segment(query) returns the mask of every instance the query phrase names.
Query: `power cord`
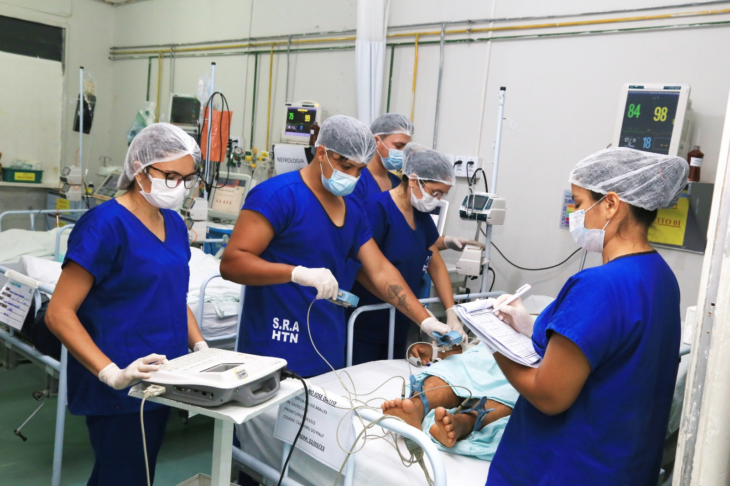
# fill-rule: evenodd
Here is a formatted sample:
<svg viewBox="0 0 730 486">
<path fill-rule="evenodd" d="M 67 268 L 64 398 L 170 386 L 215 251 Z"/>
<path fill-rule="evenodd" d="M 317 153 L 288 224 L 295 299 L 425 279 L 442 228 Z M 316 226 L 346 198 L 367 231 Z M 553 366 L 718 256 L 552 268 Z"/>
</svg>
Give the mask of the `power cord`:
<svg viewBox="0 0 730 486">
<path fill-rule="evenodd" d="M 308 409 L 308 398 L 309 394 L 306 382 L 303 378 L 296 373 L 285 368 L 281 371 L 281 375 L 283 378 L 296 379 L 300 380 L 304 388 L 305 396 L 305 405 L 301 424 L 298 431 L 283 467 L 280 478 L 278 482 L 278 486 L 281 486 L 284 477 L 291 458 L 297 441 L 298 441 L 302 433 L 303 428 L 306 421 Z"/>
<path fill-rule="evenodd" d="M 566 263 L 575 255 L 583 249 L 579 248 L 569 255 L 569 256 L 559 263 L 550 266 L 538 268 L 529 268 L 520 266 L 516 264 L 509 260 L 492 240 L 491 244 L 504 259 L 507 263 L 516 268 L 527 271 L 541 271 L 556 268 Z M 480 228 L 482 232 L 486 237 L 486 233 Z"/>
<path fill-rule="evenodd" d="M 145 389 L 140 409 L 141 433 L 142 431 L 143 446 L 145 461 L 147 482 L 148 486 L 152 486 L 149 469 L 149 464 L 146 443 L 144 419 L 143 420 L 144 404 L 147 398 L 152 397 L 159 396 L 165 393 L 167 389 L 163 386 L 157 385 L 151 385 Z"/>
</svg>

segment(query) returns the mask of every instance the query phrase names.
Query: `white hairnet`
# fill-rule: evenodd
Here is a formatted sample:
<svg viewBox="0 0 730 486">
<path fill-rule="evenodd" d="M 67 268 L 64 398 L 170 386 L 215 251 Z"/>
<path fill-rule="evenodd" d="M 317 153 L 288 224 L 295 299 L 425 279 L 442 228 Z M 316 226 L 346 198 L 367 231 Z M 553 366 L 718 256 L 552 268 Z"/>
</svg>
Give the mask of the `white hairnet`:
<svg viewBox="0 0 730 486">
<path fill-rule="evenodd" d="M 370 128 L 372 133 L 375 135 L 379 135 L 404 134 L 413 137 L 414 133 L 414 125 L 408 118 L 403 115 L 390 113 L 381 115 L 373 121 Z"/>
<path fill-rule="evenodd" d="M 335 115 L 325 120 L 319 132 L 315 147 L 322 145 L 327 149 L 356 162 L 368 164 L 374 155 L 376 148 L 376 141 L 369 128 L 357 119 L 342 115 Z"/>
<path fill-rule="evenodd" d="M 447 156 L 439 152 L 415 143 L 408 143 L 404 149 L 403 174 L 411 178 L 439 182 L 450 185 L 454 184 L 454 174 L 453 167 Z"/>
<path fill-rule="evenodd" d="M 179 127 L 168 123 L 156 123 L 146 127 L 139 132 L 132 141 L 128 149 L 122 174 L 117 184 L 118 189 L 126 189 L 134 179 L 135 175 L 139 173 L 143 168 L 155 163 L 172 161 L 189 154 L 194 158 L 195 170 L 199 167 L 201 160 L 201 151 L 195 140 Z"/>
<path fill-rule="evenodd" d="M 569 182 L 585 189 L 603 194 L 614 191 L 621 200 L 631 205 L 652 211 L 657 209 L 671 207 L 676 203 L 687 180 L 689 169 L 687 161 L 679 157 L 649 153 L 628 148 L 608 148 L 595 153 L 580 161 L 570 174 Z"/>
</svg>

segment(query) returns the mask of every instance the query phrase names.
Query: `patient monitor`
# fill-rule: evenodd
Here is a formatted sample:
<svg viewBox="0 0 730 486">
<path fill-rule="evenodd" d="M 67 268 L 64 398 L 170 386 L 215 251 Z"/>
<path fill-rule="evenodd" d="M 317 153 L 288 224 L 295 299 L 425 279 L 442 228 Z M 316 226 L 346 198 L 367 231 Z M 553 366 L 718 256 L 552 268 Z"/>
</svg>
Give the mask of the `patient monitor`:
<svg viewBox="0 0 730 486">
<path fill-rule="evenodd" d="M 166 390 L 162 397 L 199 406 L 212 407 L 219 406 L 229 402 L 235 402 L 248 407 L 257 405 L 272 398 L 279 390 L 280 382 L 280 373 L 287 363 L 284 359 L 251 355 L 214 348 L 210 348 L 174 359 L 161 366 L 159 371 L 150 372 L 150 378 L 142 381 L 146 386 L 155 385 L 165 386 Z"/>
<path fill-rule="evenodd" d="M 231 222 L 235 223 L 241 211 L 245 197 L 251 186 L 251 176 L 247 174 L 234 173 L 230 173 L 225 175 L 219 175 L 212 188 L 209 199 L 208 219 L 217 219 L 223 222 Z"/>
</svg>

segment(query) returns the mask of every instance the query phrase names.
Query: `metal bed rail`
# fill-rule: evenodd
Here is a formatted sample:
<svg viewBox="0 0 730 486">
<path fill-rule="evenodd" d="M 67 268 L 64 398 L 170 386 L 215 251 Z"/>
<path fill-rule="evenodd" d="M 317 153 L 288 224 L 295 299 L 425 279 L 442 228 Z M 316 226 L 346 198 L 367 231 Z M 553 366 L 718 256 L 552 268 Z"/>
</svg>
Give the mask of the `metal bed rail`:
<svg viewBox="0 0 730 486">
<path fill-rule="evenodd" d="M 65 415 L 67 400 L 67 367 L 68 353 L 66 347 L 62 345 L 60 362 L 49 356 L 43 354 L 31 346 L 16 337 L 12 328 L 7 331 L 0 329 L 0 341 L 3 341 L 8 352 L 15 352 L 44 367 L 45 372 L 55 377 L 57 374 L 59 381 L 57 398 L 52 477 L 52 486 L 60 486 L 61 473 L 62 467 L 63 442 L 65 427 Z M 51 295 L 56 286 L 41 283 L 37 290 Z M 5 275 L 7 268 L 0 266 L 0 274 Z"/>
<path fill-rule="evenodd" d="M 347 327 L 347 352 L 346 367 L 352 367 L 354 339 L 354 327 L 357 317 L 364 313 L 379 310 L 389 309 L 389 330 L 388 353 L 388 360 L 393 359 L 395 324 L 396 309 L 390 304 L 384 303 L 360 307 L 355 309 L 348 322 Z M 504 294 L 503 290 L 493 292 L 473 293 L 454 295 L 454 302 L 470 300 L 468 299 L 495 297 Z M 441 302 L 440 298 L 436 297 L 418 299 L 423 304 Z"/>
<path fill-rule="evenodd" d="M 7 216 L 12 215 L 18 215 L 25 214 L 29 215 L 30 219 L 31 231 L 35 231 L 35 227 L 36 217 L 42 214 L 48 215 L 49 214 L 65 214 L 84 213 L 89 209 L 61 209 L 57 210 L 53 209 L 54 210 L 28 210 L 6 211 L 0 214 L 0 231 L 2 231 L 2 219 Z"/>
</svg>

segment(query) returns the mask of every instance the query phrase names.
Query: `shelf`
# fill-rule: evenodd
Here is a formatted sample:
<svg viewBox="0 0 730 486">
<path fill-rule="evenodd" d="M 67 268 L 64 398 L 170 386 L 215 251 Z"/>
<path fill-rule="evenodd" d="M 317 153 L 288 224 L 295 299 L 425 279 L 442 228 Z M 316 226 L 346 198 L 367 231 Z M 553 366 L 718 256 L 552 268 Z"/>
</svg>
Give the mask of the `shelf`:
<svg viewBox="0 0 730 486">
<path fill-rule="evenodd" d="M 21 187 L 25 188 L 46 189 L 58 189 L 58 182 L 48 183 L 32 183 L 10 182 L 0 181 L 0 187 Z"/>
</svg>

